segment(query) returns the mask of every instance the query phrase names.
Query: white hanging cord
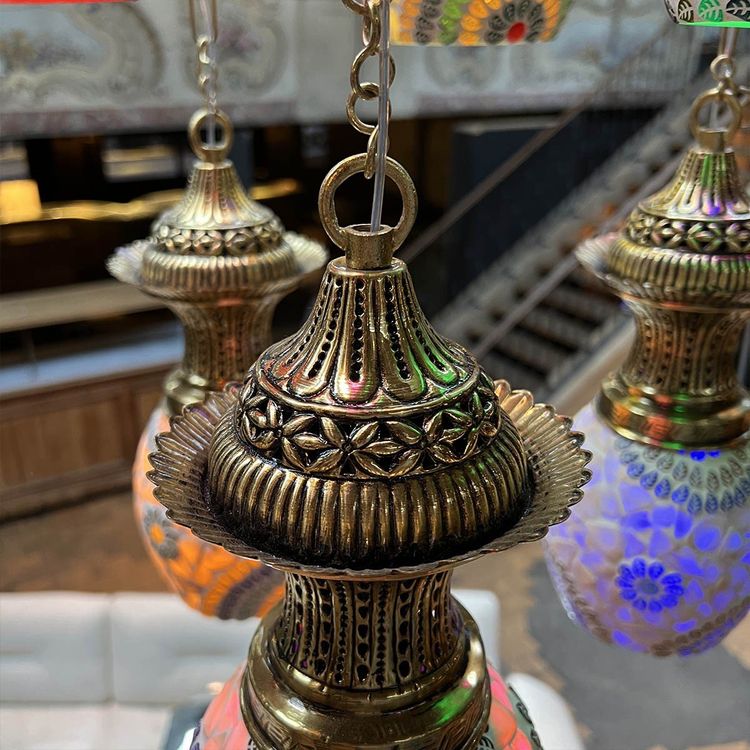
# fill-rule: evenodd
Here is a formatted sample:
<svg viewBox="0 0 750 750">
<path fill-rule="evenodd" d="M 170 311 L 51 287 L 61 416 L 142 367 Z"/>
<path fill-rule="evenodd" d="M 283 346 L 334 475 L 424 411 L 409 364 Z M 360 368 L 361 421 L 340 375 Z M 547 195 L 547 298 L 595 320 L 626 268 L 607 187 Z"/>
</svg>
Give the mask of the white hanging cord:
<svg viewBox="0 0 750 750">
<path fill-rule="evenodd" d="M 217 96 L 218 87 L 217 82 L 216 44 L 218 33 L 218 16 L 216 0 L 188 0 L 191 26 L 194 40 L 197 48 L 197 57 L 196 70 L 198 87 L 204 99 L 206 108 L 210 114 L 206 122 L 207 144 L 212 147 L 216 145 L 216 128 Z M 199 5 L 196 13 L 196 1 Z"/>
<path fill-rule="evenodd" d="M 380 42 L 378 50 L 379 72 L 379 81 L 377 137 L 377 150 L 373 189 L 373 198 L 371 216 L 371 233 L 379 231 L 382 221 L 382 217 L 384 194 L 386 161 L 388 146 L 388 133 L 390 102 L 389 97 L 391 73 L 390 48 L 390 0 L 379 0 L 380 26 Z"/>
<path fill-rule="evenodd" d="M 342 0 L 345 6 L 362 17 L 362 29 L 363 49 L 355 56 L 350 75 L 351 90 L 346 105 L 347 118 L 356 131 L 369 136 L 363 173 L 366 179 L 374 178 L 373 197 L 370 219 L 370 230 L 375 233 L 381 226 L 385 176 L 388 146 L 388 126 L 390 118 L 389 92 L 395 76 L 395 65 L 390 54 L 390 0 Z M 376 124 L 365 123 L 355 110 L 359 101 L 378 101 L 378 115 Z M 378 58 L 379 83 L 362 81 L 362 69 L 365 62 L 372 57 Z"/>
</svg>

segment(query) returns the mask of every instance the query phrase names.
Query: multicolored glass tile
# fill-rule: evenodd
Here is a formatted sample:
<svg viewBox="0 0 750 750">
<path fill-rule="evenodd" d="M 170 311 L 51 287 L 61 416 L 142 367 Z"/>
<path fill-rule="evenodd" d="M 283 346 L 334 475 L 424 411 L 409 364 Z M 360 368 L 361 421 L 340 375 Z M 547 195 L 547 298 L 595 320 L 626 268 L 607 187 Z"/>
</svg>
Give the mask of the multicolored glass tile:
<svg viewBox="0 0 750 750">
<path fill-rule="evenodd" d="M 557 33 L 571 4 L 571 0 L 391 0 L 392 43 L 399 44 L 478 46 L 550 41 Z"/>
<path fill-rule="evenodd" d="M 750 28 L 750 0 L 665 0 L 666 9 L 673 21 L 677 23 L 691 25 L 721 26 L 726 27 L 733 26 Z"/>
<path fill-rule="evenodd" d="M 741 442 L 721 449 L 671 450 L 642 444 L 620 437 L 599 420 L 592 406 L 587 406 L 575 420 L 576 427 L 586 434 L 586 446 L 594 455 L 590 466 L 593 475 L 582 502 L 575 506 L 567 522 L 550 530 L 546 543 L 548 566 L 558 592 L 570 616 L 601 639 L 633 650 L 661 656 L 673 654 L 688 655 L 707 650 L 720 642 L 750 609 L 750 444 Z"/>
</svg>

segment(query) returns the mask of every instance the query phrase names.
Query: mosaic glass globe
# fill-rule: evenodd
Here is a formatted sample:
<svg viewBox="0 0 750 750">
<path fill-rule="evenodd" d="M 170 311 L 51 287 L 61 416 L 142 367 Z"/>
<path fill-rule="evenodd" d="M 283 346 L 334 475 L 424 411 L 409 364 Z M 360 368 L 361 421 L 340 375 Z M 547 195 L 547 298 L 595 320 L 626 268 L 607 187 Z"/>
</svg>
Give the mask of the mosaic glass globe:
<svg viewBox="0 0 750 750">
<path fill-rule="evenodd" d="M 704 651 L 719 643 L 750 609 L 750 447 L 747 442 L 712 450 L 674 450 L 646 445 L 622 438 L 600 420 L 591 404 L 578 415 L 575 427 L 586 434 L 587 448 L 593 452 L 592 477 L 582 502 L 574 507 L 567 523 L 551 528 L 546 542 L 547 566 L 569 616 L 602 640 L 636 651 L 662 656 L 673 654 L 688 655 Z"/>
<path fill-rule="evenodd" d="M 394 43 L 400 45 L 425 44 L 466 46 L 505 45 L 550 41 L 556 36 L 570 8 L 571 0 L 468 0 L 391 0 L 392 38 Z"/>
<path fill-rule="evenodd" d="M 512 689 L 507 686 L 500 675 L 488 664 L 491 686 L 492 702 L 487 730 L 477 746 L 477 750 L 542 750 L 540 740 L 525 706 Z M 240 703 L 240 692 L 244 667 L 239 667 L 209 706 L 195 732 L 189 750 L 257 750 L 257 745 L 251 740 L 243 719 Z M 446 705 L 446 712 L 452 708 Z"/>
</svg>

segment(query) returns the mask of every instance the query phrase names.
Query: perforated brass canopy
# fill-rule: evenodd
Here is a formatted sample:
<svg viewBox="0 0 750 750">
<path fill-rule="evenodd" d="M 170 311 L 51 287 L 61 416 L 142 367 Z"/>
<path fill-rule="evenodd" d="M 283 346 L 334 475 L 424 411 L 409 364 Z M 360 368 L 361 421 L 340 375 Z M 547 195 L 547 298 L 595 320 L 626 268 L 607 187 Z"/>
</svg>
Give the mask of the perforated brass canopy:
<svg viewBox="0 0 750 750">
<path fill-rule="evenodd" d="M 622 233 L 612 236 L 606 242 L 598 241 L 584 245 L 578 255 L 582 262 L 618 289 L 643 297 L 689 301 L 695 299 L 718 305 L 750 305 L 750 208 L 739 178 L 735 155 L 730 151 L 714 153 L 694 147 L 685 156 L 674 178 L 664 189 L 642 202 L 632 213 Z"/>
<path fill-rule="evenodd" d="M 186 192 L 178 205 L 164 213 L 154 224 L 152 236 L 148 241 L 129 246 L 110 261 L 110 271 L 120 279 L 136 284 L 152 295 L 168 299 L 218 298 L 232 293 L 246 297 L 261 296 L 275 288 L 290 288 L 297 284 L 300 276 L 319 267 L 325 261 L 325 252 L 320 244 L 293 233 L 286 232 L 275 213 L 247 196 L 230 161 L 224 161 L 217 164 L 198 162 L 194 164 Z"/>
<path fill-rule="evenodd" d="M 367 569 L 431 561 L 459 550 L 478 546 L 512 526 L 528 505 L 531 490 L 526 456 L 517 429 L 498 406 L 491 381 L 467 352 L 436 334 L 419 309 L 408 273 L 399 260 L 383 271 L 352 271 L 340 259 L 330 263 L 314 311 L 301 332 L 267 350 L 249 373 L 236 406 L 221 421 L 214 436 L 209 459 L 208 487 L 214 508 L 241 538 L 300 562 Z"/>
<path fill-rule="evenodd" d="M 578 253 L 580 261 L 620 292 L 646 299 L 687 303 L 698 300 L 702 304 L 736 307 L 750 305 L 750 202 L 741 181 L 735 155 L 729 145 L 741 122 L 741 109 L 735 97 L 715 89 L 701 94 L 693 104 L 690 121 L 696 142 L 686 153 L 673 179 L 661 190 L 642 201 L 631 214 L 622 232 L 583 244 Z M 699 122 L 700 112 L 707 106 L 719 100 L 728 104 L 733 119 L 726 128 L 713 130 L 702 127 Z"/>
</svg>

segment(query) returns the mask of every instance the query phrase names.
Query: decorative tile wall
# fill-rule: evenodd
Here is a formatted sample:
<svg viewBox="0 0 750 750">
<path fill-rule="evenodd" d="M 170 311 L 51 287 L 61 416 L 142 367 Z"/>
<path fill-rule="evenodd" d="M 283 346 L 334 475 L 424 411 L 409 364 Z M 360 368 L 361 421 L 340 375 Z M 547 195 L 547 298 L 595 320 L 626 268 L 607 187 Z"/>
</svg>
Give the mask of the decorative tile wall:
<svg viewBox="0 0 750 750">
<path fill-rule="evenodd" d="M 141 0 L 137 3 L 38 7 L 11 6 L 0 8 L 0 96 L 4 106 L 3 137 L 68 133 L 181 128 L 200 101 L 194 81 L 194 51 L 185 3 L 180 0 Z M 506 48 L 394 47 L 398 73 L 393 94 L 394 111 L 398 117 L 459 112 L 492 112 L 566 107 L 595 85 L 605 72 L 629 55 L 668 21 L 662 6 L 652 0 L 577 0 L 557 38 L 550 43 Z M 220 101 L 238 125 L 343 120 L 349 66 L 361 43 L 357 18 L 336 0 L 224 0 L 219 3 Z M 684 84 L 680 56 L 673 81 L 661 65 L 643 66 L 638 89 L 652 85 L 677 90 Z M 690 46 L 694 37 L 687 33 L 684 44 Z"/>
</svg>

